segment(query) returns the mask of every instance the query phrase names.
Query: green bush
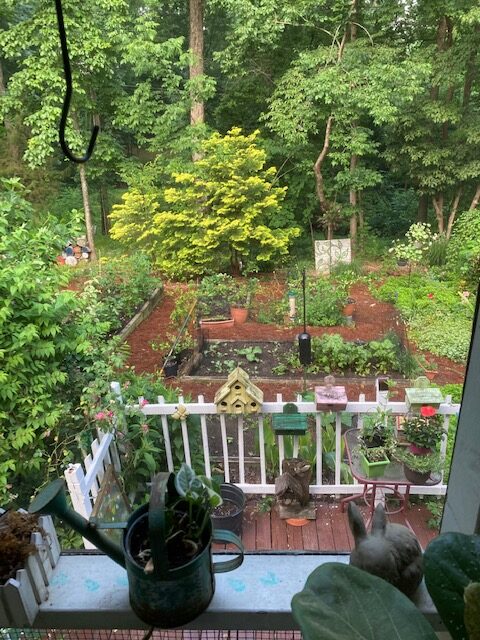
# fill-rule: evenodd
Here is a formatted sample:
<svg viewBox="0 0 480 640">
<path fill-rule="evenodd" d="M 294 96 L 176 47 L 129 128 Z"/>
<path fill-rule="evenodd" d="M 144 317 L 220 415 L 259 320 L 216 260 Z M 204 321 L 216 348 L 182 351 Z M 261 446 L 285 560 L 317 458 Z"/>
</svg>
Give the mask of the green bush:
<svg viewBox="0 0 480 640">
<path fill-rule="evenodd" d="M 427 256 L 428 264 L 431 266 L 440 267 L 445 265 L 447 260 L 447 253 L 449 242 L 445 234 L 439 234 L 433 241 L 428 251 Z"/>
<path fill-rule="evenodd" d="M 478 210 L 471 210 L 463 213 L 459 216 L 454 226 L 452 235 L 448 246 L 447 255 L 447 265 L 450 270 L 465 279 L 469 286 L 476 289 L 480 278 L 480 214 Z"/>
<path fill-rule="evenodd" d="M 391 277 L 378 289 L 372 288 L 372 293 L 382 300 L 395 304 L 408 324 L 409 335 L 420 348 L 440 356 L 445 356 L 462 363 L 467 356 L 470 340 L 474 303 L 471 297 L 464 298 L 454 285 L 418 274 L 413 274 L 409 276 Z"/>
<path fill-rule="evenodd" d="M 153 275 L 150 261 L 146 256 L 137 253 L 131 256 L 119 258 L 112 258 L 98 268 L 98 274 L 90 282 L 98 294 L 98 306 L 97 313 L 100 321 L 109 323 L 109 334 L 119 329 L 133 316 L 136 311 L 146 300 L 160 283 L 157 277 Z"/>
<path fill-rule="evenodd" d="M 326 279 L 321 278 L 314 281 L 307 281 L 306 302 L 306 312 L 307 324 L 311 326 L 336 326 L 343 323 L 343 319 L 342 309 L 346 298 L 346 292 L 342 287 L 338 286 Z"/>
</svg>

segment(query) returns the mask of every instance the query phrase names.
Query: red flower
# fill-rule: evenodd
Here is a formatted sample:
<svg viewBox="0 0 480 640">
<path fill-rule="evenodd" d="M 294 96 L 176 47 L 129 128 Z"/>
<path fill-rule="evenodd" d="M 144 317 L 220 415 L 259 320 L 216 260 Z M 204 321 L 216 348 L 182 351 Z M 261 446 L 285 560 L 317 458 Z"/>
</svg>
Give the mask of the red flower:
<svg viewBox="0 0 480 640">
<path fill-rule="evenodd" d="M 432 293 L 428 293 L 427 296 L 429 299 L 433 299 L 434 298 L 434 294 Z"/>
<path fill-rule="evenodd" d="M 424 417 L 430 417 L 434 416 L 437 412 L 435 408 L 431 406 L 422 406 L 420 410 L 421 415 Z"/>
</svg>

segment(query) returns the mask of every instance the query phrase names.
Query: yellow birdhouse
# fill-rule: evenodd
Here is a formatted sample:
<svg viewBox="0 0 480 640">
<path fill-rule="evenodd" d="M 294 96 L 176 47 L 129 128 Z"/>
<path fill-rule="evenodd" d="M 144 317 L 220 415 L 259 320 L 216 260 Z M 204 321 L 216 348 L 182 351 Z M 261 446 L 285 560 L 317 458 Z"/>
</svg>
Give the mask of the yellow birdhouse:
<svg viewBox="0 0 480 640">
<path fill-rule="evenodd" d="M 227 381 L 215 394 L 214 402 L 217 407 L 217 413 L 242 414 L 258 413 L 261 409 L 263 402 L 263 392 L 250 381 L 249 376 L 242 368 L 238 367 L 229 374 Z"/>
</svg>

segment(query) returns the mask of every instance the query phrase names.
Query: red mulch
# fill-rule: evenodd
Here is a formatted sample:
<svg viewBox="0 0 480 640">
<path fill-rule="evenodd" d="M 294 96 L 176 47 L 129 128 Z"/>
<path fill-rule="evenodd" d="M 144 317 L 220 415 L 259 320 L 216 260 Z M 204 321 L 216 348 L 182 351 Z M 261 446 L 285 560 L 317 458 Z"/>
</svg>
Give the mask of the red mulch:
<svg viewBox="0 0 480 640">
<path fill-rule="evenodd" d="M 392 329 L 406 341 L 406 330 L 398 312 L 393 305 L 377 301 L 370 293 L 366 285 L 358 283 L 352 287 L 350 294 L 356 301 L 356 309 L 354 315 L 355 327 L 308 327 L 308 332 L 313 336 L 319 336 L 326 333 L 336 333 L 349 340 L 359 339 L 370 340 L 381 337 Z M 150 316 L 134 332 L 128 339 L 131 351 L 131 355 L 128 364 L 133 365 L 138 373 L 147 372 L 153 373 L 161 367 L 161 355 L 149 346 L 151 340 L 161 341 L 166 339 L 166 333 L 174 303 L 174 297 L 178 284 L 168 282 L 165 286 L 165 295 Z M 208 327 L 208 339 L 291 341 L 303 330 L 301 325 L 285 327 L 248 321 L 242 325 L 236 325 L 232 328 Z M 465 367 L 448 359 L 428 354 L 429 360 L 434 360 L 439 367 L 434 381 L 441 385 L 448 383 L 464 383 Z M 203 380 L 195 381 L 177 378 L 166 382 L 174 387 L 180 387 L 185 394 L 190 394 L 194 397 L 202 393 L 207 401 L 211 401 L 220 384 L 218 381 L 208 383 Z M 300 379 L 294 383 L 279 380 L 271 383 L 261 383 L 267 401 L 274 400 L 277 393 L 282 393 L 285 399 L 294 399 L 296 393 L 302 392 L 304 382 Z M 346 383 L 348 397 L 357 398 L 360 393 L 366 394 L 366 400 L 374 400 L 375 390 L 371 381 L 365 382 L 360 380 Z M 273 281 L 263 283 L 258 298 L 280 299 L 285 293 L 285 285 L 274 277 Z"/>
</svg>

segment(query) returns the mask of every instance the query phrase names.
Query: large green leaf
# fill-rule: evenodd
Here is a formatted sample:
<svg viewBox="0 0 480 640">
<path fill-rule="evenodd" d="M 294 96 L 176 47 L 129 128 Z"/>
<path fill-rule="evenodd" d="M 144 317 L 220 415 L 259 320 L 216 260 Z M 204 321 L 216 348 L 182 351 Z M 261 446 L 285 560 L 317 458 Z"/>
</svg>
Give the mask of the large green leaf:
<svg viewBox="0 0 480 640">
<path fill-rule="evenodd" d="M 429 544 L 424 555 L 424 563 L 425 579 L 428 590 L 444 623 L 455 640 L 463 640 L 468 638 L 464 620 L 465 607 L 464 600 L 464 593 L 467 586 L 473 582 L 480 582 L 480 535 L 469 535 L 452 532 L 440 535 Z"/>
<path fill-rule="evenodd" d="M 436 640 L 436 635 L 432 628 L 415 606 L 406 596 L 384 580 L 369 574 L 355 567 L 338 563 L 326 563 L 312 572 L 308 578 L 303 590 L 292 598 L 292 609 L 294 618 L 300 626 L 305 640 L 338 640 L 342 639 L 363 640 Z"/>
</svg>

